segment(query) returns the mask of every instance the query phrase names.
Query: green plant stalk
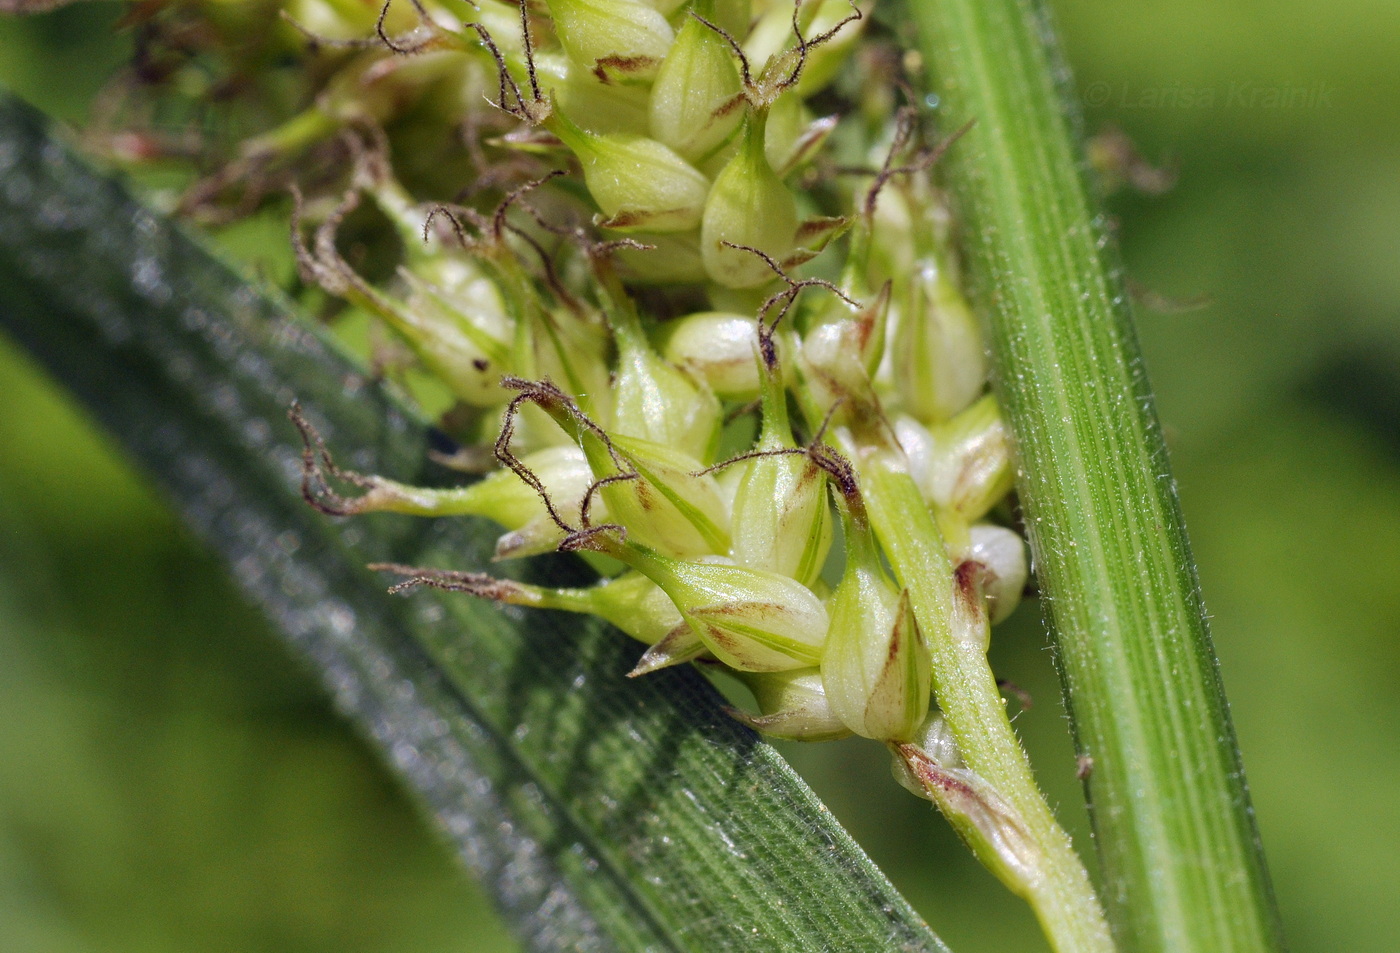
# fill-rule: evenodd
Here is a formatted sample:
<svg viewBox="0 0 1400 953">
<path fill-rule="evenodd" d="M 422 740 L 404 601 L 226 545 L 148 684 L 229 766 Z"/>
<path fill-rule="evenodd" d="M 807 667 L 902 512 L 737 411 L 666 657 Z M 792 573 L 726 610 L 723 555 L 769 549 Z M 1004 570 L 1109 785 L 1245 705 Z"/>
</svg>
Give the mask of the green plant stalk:
<svg viewBox="0 0 1400 953">
<path fill-rule="evenodd" d="M 1025 884 L 1007 883 L 1030 903 L 1054 949 L 1063 953 L 1089 953 L 1114 950 L 1108 927 L 1086 871 L 1036 785 L 1031 768 L 1011 726 L 984 645 L 958 638 L 946 621 L 953 616 L 952 569 L 939 530 L 913 479 L 894 462 L 877 453 L 861 467 L 862 484 L 873 525 L 909 596 L 931 650 L 934 694 L 968 767 L 987 781 L 1016 812 L 1038 855 L 1035 877 Z M 983 857 L 983 847 L 964 832 L 970 846 L 995 871 L 994 858 Z"/>
<path fill-rule="evenodd" d="M 1173 483 L 1111 241 L 1083 176 L 1075 118 L 1057 81 L 1066 77 L 1040 4 L 1026 0 L 916 0 L 910 5 L 948 129 L 975 118 L 977 126 L 951 151 L 946 170 L 957 204 L 973 295 L 989 320 L 996 390 L 1009 419 L 1019 460 L 1018 486 L 1086 780 L 1111 920 L 1122 947 L 1135 951 L 1255 951 L 1281 948 L 1278 921 Z"/>
</svg>

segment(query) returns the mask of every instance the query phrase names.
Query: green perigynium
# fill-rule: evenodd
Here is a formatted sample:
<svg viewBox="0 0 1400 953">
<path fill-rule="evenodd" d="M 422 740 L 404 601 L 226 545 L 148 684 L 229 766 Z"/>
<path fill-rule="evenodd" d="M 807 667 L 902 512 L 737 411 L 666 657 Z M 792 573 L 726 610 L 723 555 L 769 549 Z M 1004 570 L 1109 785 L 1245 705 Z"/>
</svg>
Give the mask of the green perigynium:
<svg viewBox="0 0 1400 953">
<path fill-rule="evenodd" d="M 846 549 L 846 569 L 830 601 L 831 622 L 820 674 L 831 709 L 854 733 L 881 741 L 909 741 L 925 718 L 929 703 L 930 653 L 910 605 L 907 592 L 899 590 L 884 570 L 872 531 L 862 513 L 852 514 L 850 504 L 843 509 Z"/>
<path fill-rule="evenodd" d="M 966 523 L 978 519 L 1006 496 L 1014 483 L 1009 439 L 994 397 L 987 395 L 949 419 L 925 427 L 914 417 L 900 417 L 894 423 L 895 431 L 910 460 L 910 469 L 927 498 L 949 513 L 955 513 Z"/>
<path fill-rule="evenodd" d="M 731 51 L 720 35 L 693 16 L 685 19 L 657 74 L 650 96 L 649 125 L 651 135 L 693 162 L 703 162 L 721 148 L 734 136 L 744 117 L 741 79 Z M 712 0 L 695 3 L 693 13 L 712 19 L 715 14 Z"/>
<path fill-rule="evenodd" d="M 751 727 L 772 737 L 797 741 L 822 741 L 850 737 L 852 731 L 832 709 L 827 698 L 820 669 L 815 668 L 786 671 L 744 674 L 739 677 L 753 694 L 760 713 L 733 712 L 734 716 Z"/>
<path fill-rule="evenodd" d="M 614 374 L 612 428 L 615 433 L 665 446 L 691 448 L 704 460 L 710 459 L 721 429 L 721 410 L 719 402 L 707 382 L 660 355 L 647 338 L 631 300 L 620 290 L 610 309 L 611 322 L 617 347 L 617 356 Z"/>
<path fill-rule="evenodd" d="M 761 356 L 761 347 L 756 340 L 751 361 L 758 365 L 762 379 L 762 431 L 752 455 L 736 463 L 740 475 L 734 492 L 731 555 L 741 565 L 774 572 L 794 578 L 809 587 L 817 586 L 831 546 L 833 530 L 825 471 L 807 454 L 797 450 L 791 432 L 784 388 L 776 365 L 770 367 Z"/>
<path fill-rule="evenodd" d="M 549 0 L 548 7 L 556 37 L 566 53 L 576 64 L 596 73 L 606 82 L 643 82 L 653 78 L 672 45 L 674 31 L 663 14 L 642 0 Z"/>
<path fill-rule="evenodd" d="M 556 110 L 548 126 L 574 153 L 582 167 L 584 181 L 605 218 L 599 225 L 621 231 L 682 232 L 698 226 L 710 186 L 706 178 L 675 152 L 657 140 L 625 133 L 597 134 L 585 130 Z"/>
<path fill-rule="evenodd" d="M 587 544 L 645 574 L 668 595 L 701 642 L 716 659 L 737 671 L 754 672 L 782 671 L 815 666 L 822 660 L 828 625 L 827 609 L 812 591 L 790 577 L 773 572 L 734 565 L 717 557 L 694 561 L 668 558 L 640 545 L 623 543 L 601 533 L 590 536 Z"/>
<path fill-rule="evenodd" d="M 387 339 L 374 358 L 444 406 L 441 428 L 462 446 L 454 461 L 492 472 L 459 488 L 423 489 L 338 468 L 307 428 L 306 495 L 328 512 L 487 516 L 503 526 L 496 558 L 514 559 L 556 549 L 584 554 L 606 577 L 592 589 L 547 589 L 448 568 L 380 567 L 424 584 L 510 604 L 600 615 L 645 645 L 634 675 L 689 661 L 739 674 L 758 708 L 735 716 L 779 738 L 818 740 L 856 734 L 888 745 L 906 782 L 939 805 L 990 868 L 1038 905 L 1041 847 L 1011 806 L 1037 793 L 1001 791 L 963 756 L 1018 759 L 1020 750 L 962 751 L 971 730 L 932 690 L 950 648 L 984 662 L 990 624 L 1013 611 L 1027 580 L 1024 545 L 1010 524 L 1011 451 L 995 399 L 987 393 L 985 345 L 959 282 L 949 209 L 926 173 L 936 155 L 929 118 L 910 106 L 888 115 L 903 63 L 893 38 L 849 2 L 557 0 L 528 8 L 486 0 L 471 12 L 429 2 L 413 17 L 396 8 L 377 31 L 340 7 L 300 4 L 292 12 L 309 32 L 365 43 L 314 51 L 318 83 L 229 167 L 189 192 L 187 208 L 210 217 L 238 211 L 237 181 L 264 188 L 301 179 L 296 247 L 305 281 L 377 318 Z M 895 546 L 864 505 L 873 480 L 906 490 L 923 538 Z M 1098 916 L 1092 893 L 1075 886 L 1085 916 Z M 910 551 L 938 554 L 912 566 Z"/>
<path fill-rule="evenodd" d="M 707 383 L 717 396 L 733 401 L 748 402 L 758 397 L 760 390 L 760 372 L 755 360 L 755 350 L 758 345 L 757 327 L 753 317 L 732 313 L 710 311 L 693 313 L 667 322 L 661 330 L 664 337 L 663 353 L 667 360 L 687 369 Z"/>
<path fill-rule="evenodd" d="M 781 262 L 795 247 L 798 218 L 795 197 L 769 164 L 765 150 L 767 109 L 754 109 L 745 122 L 740 148 L 719 173 L 706 199 L 701 224 L 701 250 L 708 278 L 730 288 L 758 288 L 772 281 L 775 275 L 768 263 L 754 251 Z"/>
<path fill-rule="evenodd" d="M 982 585 L 991 624 L 996 624 L 1008 617 L 1019 604 L 1028 578 L 1025 543 L 1017 533 L 1005 527 L 993 524 L 979 523 L 970 528 L 965 559 L 982 568 Z"/>
</svg>

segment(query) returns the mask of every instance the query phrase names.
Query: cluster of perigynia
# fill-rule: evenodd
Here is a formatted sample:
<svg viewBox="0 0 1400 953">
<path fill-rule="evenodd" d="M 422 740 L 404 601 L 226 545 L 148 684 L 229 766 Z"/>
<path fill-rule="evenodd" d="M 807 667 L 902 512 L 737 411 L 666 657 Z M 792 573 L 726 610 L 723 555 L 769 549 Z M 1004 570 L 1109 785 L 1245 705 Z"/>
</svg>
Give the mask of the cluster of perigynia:
<svg viewBox="0 0 1400 953">
<path fill-rule="evenodd" d="M 302 277 L 388 326 L 401 351 L 385 363 L 414 365 L 451 398 L 443 427 L 462 443 L 462 466 L 501 465 L 464 487 L 426 489 L 337 468 L 306 422 L 306 495 L 327 512 L 486 516 L 503 526 L 496 557 L 507 560 L 560 549 L 583 553 L 604 577 L 590 589 L 548 589 L 474 573 L 397 566 L 409 586 L 429 584 L 509 603 L 600 615 L 645 644 L 637 674 L 692 660 L 725 667 L 746 681 L 760 710 L 738 716 L 776 737 L 819 740 L 855 733 L 889 743 L 925 744 L 955 762 L 931 697 L 930 625 L 984 648 L 989 624 L 1013 610 L 1027 579 L 1023 546 L 1004 503 L 1012 478 L 1007 438 L 993 397 L 979 328 L 958 285 L 948 207 L 926 173 L 953 136 L 931 145 L 905 78 L 913 63 L 852 0 L 552 0 L 526 4 L 481 0 L 463 12 L 415 0 L 374 10 L 352 0 L 296 0 L 231 11 L 221 4 L 184 3 L 154 21 L 142 68 L 178 88 L 196 86 L 219 51 L 229 86 L 276 120 L 240 144 L 232 161 L 185 192 L 185 209 L 201 214 L 248 212 L 278 184 L 295 193 L 294 240 Z M 866 476 L 896 472 L 926 508 L 948 578 L 900 564 L 866 513 Z M 396 235 L 398 253 L 373 279 L 346 258 L 342 233 L 357 215 Z M 434 177 L 411 148 L 428 142 L 430 155 L 460 154 L 473 174 L 450 200 L 423 194 Z M 950 618 L 926 619 L 907 589 L 911 573 L 952 593 Z M 161 158 L 159 135 L 125 132 L 108 143 L 128 159 Z M 295 53 L 300 71 L 278 71 Z"/>
<path fill-rule="evenodd" d="M 337 133 L 348 144 L 353 176 L 307 241 L 300 195 L 296 248 L 304 276 L 384 322 L 456 401 L 456 436 L 492 451 L 502 467 L 463 488 L 427 489 L 340 470 L 309 440 L 308 494 L 329 512 L 488 516 L 504 527 L 496 555 L 505 560 L 563 548 L 587 555 L 606 575 L 594 588 L 552 590 L 471 573 L 398 567 L 413 585 L 430 584 L 510 603 L 598 614 L 646 644 L 637 673 L 697 659 L 726 666 L 750 685 L 761 711 L 741 718 L 775 736 L 818 740 L 854 733 L 888 742 L 916 742 L 930 729 L 930 654 L 919 616 L 865 510 L 862 472 L 873 463 L 908 474 L 935 518 L 951 571 L 944 585 L 971 591 L 981 610 L 959 618 L 966 639 L 986 644 L 986 626 L 1014 609 L 1027 578 L 1022 543 L 998 511 L 1011 484 L 1007 439 L 987 383 L 983 344 L 948 253 L 949 212 L 926 174 L 938 150 L 921 144 L 920 113 L 909 107 L 878 117 L 899 63 L 852 51 L 870 15 L 844 0 L 810 2 L 555 0 L 527 8 L 483 0 L 466 23 L 437 8 L 417 7 L 395 33 L 392 9 L 381 13 L 376 37 L 339 56 L 337 74 L 308 110 L 244 147 L 244 158 L 268 158 Z M 495 110 L 474 148 L 512 153 L 493 205 L 421 201 L 400 180 L 386 133 L 405 108 L 392 84 L 423 86 L 449 77 L 481 98 L 472 111 Z M 399 232 L 403 254 L 391 279 L 371 283 L 345 261 L 336 235 L 357 205 L 370 205 Z M 312 37 L 349 32 L 332 5 L 299 4 L 290 15 Z M 853 110 L 854 116 L 816 115 L 825 102 Z"/>
</svg>

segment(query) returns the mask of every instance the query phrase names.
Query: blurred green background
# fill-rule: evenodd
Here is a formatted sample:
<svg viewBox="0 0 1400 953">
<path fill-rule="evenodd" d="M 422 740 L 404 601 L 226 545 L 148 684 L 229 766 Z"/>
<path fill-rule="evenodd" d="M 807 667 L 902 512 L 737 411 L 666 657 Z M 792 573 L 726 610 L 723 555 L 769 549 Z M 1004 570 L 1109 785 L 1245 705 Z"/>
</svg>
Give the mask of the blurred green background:
<svg viewBox="0 0 1400 953">
<path fill-rule="evenodd" d="M 1396 950 L 1400 913 L 1400 353 L 1400 16 L 1391 0 L 1154 3 L 1059 0 L 1054 6 L 1091 131 L 1114 123 L 1150 158 L 1178 169 L 1179 185 L 1164 196 L 1119 195 L 1112 201 L 1130 274 L 1148 289 L 1179 300 L 1208 295 L 1210 306 L 1185 313 L 1141 313 L 1140 322 L 1287 933 L 1294 953 Z M 510 951 L 506 931 L 363 743 L 331 713 L 322 693 L 120 455 L 6 342 L 0 340 L 0 925 L 0 951 Z M 793 762 L 957 952 L 1044 949 L 1029 915 L 968 858 L 926 805 L 896 789 L 875 746 L 841 744 L 790 749 Z M 111 30 L 117 6 L 75 7 L 28 21 L 0 20 L 0 82 L 74 121 L 125 48 Z M 1089 845 L 1055 678 L 1035 606 L 1027 606 L 995 638 L 997 671 L 1033 692 L 1037 705 L 1017 719 L 1052 798 L 1084 847 Z"/>
</svg>

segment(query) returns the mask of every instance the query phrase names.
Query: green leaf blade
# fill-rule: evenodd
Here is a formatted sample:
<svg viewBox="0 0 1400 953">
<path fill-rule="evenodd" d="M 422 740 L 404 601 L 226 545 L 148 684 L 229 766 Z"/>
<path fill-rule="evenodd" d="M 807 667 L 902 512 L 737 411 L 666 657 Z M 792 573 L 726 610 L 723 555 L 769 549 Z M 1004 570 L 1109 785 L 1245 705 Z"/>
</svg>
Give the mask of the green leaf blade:
<svg viewBox="0 0 1400 953">
<path fill-rule="evenodd" d="M 347 464 L 411 482 L 445 481 L 426 461 L 430 433 L 317 337 L 173 227 L 137 206 L 119 186 L 76 161 L 34 111 L 0 95 L 0 323 L 68 386 L 166 490 L 192 528 L 225 557 L 239 582 L 331 690 L 338 705 L 368 734 L 496 899 L 529 948 L 541 950 L 946 950 L 772 749 L 724 715 L 717 694 L 693 671 L 671 671 L 628 681 L 639 647 L 598 623 L 578 617 L 504 610 L 435 592 L 394 599 L 364 564 L 383 560 L 485 569 L 495 533 L 484 524 L 380 515 L 337 522 L 306 507 L 298 493 L 299 448 L 284 411 L 295 398 Z M 582 579 L 577 564 L 561 560 L 533 573 L 557 582 Z"/>
<path fill-rule="evenodd" d="M 990 325 L 998 394 L 1012 426 L 1021 468 L 1018 483 L 1080 751 L 1093 761 L 1087 783 L 1110 916 L 1125 949 L 1147 951 L 1274 950 L 1281 945 L 1277 918 L 1167 458 L 1111 243 L 1085 180 L 1076 144 L 1077 130 L 1061 86 L 1068 82 L 1041 4 L 1021 0 L 918 0 L 910 5 L 952 129 L 973 118 L 978 123 L 948 156 L 949 179 L 958 196 L 970 276 Z"/>
</svg>

